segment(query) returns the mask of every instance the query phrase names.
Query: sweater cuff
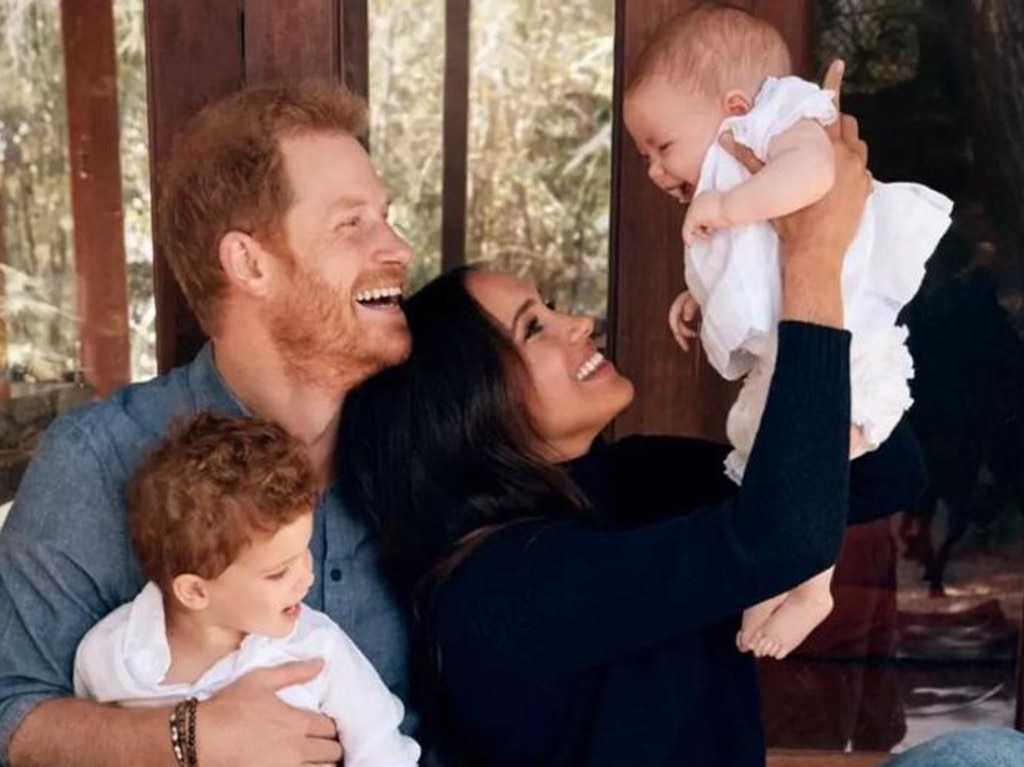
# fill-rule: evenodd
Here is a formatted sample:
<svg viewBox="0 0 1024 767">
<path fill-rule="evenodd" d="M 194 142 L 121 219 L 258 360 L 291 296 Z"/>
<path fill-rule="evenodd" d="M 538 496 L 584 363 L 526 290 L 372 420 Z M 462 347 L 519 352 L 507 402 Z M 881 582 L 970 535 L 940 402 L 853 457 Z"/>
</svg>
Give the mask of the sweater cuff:
<svg viewBox="0 0 1024 767">
<path fill-rule="evenodd" d="M 840 365 L 844 368 L 846 377 L 849 377 L 849 358 L 852 335 L 848 330 L 795 320 L 784 320 L 779 323 L 778 338 L 778 353 L 776 369 L 783 367 L 784 360 L 787 369 L 791 366 L 798 368 L 810 364 L 814 367 L 823 370 L 831 370 L 833 365 Z"/>
</svg>

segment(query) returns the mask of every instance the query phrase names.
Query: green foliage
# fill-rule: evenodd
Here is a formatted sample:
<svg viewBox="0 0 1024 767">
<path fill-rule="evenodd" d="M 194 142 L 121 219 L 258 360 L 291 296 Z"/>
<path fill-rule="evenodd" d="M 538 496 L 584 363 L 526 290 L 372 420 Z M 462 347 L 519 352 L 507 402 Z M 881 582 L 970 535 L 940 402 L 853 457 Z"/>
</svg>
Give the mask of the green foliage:
<svg viewBox="0 0 1024 767">
<path fill-rule="evenodd" d="M 568 309 L 603 317 L 606 310 L 614 8 L 611 0 L 479 0 L 472 4 L 471 35 L 467 260 L 484 262 L 534 280 L 543 294 Z M 413 3 L 408 0 L 374 0 L 371 4 L 371 105 L 373 117 L 371 140 L 375 161 L 396 197 L 397 220 L 405 229 L 418 255 L 413 281 L 418 284 L 437 272 L 440 258 L 444 28 L 444 2 Z"/>
<path fill-rule="evenodd" d="M 3 199 L 4 272 L 7 294 L 3 312 L 7 333 L 7 365 L 22 367 L 40 378 L 55 378 L 77 367 L 77 339 L 69 184 L 66 156 L 66 123 L 59 7 L 56 2 L 41 3 L 24 0 L 0 1 L 0 29 L 4 41 L 0 49 L 0 149 L 3 159 L 0 187 Z"/>
<path fill-rule="evenodd" d="M 7 335 L 7 357 L 0 366 L 14 368 L 33 380 L 53 380 L 73 375 L 79 369 L 70 185 L 68 166 L 65 89 L 59 3 L 55 0 L 0 0 L 0 84 L 0 150 L 3 160 L 0 188 L 3 200 L 3 312 Z M 155 334 L 151 268 L 152 258 L 145 56 L 142 0 L 115 0 L 115 25 L 119 72 L 119 101 L 133 378 L 148 377 L 155 373 Z"/>
</svg>

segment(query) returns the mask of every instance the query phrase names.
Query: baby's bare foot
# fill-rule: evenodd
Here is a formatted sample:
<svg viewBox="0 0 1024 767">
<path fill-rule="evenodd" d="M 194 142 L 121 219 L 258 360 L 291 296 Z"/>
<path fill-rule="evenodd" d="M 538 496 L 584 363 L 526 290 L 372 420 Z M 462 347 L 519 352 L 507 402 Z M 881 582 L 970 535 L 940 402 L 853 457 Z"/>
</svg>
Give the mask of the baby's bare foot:
<svg viewBox="0 0 1024 767">
<path fill-rule="evenodd" d="M 744 637 L 744 642 L 757 657 L 769 657 L 781 660 L 802 643 L 815 627 L 819 625 L 832 610 L 833 602 L 831 595 L 827 592 L 808 595 L 795 591 L 789 593 L 782 603 L 762 626 L 751 633 L 749 637 Z"/>
<path fill-rule="evenodd" d="M 737 634 L 736 641 L 737 649 L 741 652 L 749 652 L 754 649 L 753 643 L 758 631 L 768 622 L 772 615 L 785 600 L 787 593 L 783 593 L 774 597 L 770 598 L 744 610 L 742 617 L 741 628 Z"/>
</svg>

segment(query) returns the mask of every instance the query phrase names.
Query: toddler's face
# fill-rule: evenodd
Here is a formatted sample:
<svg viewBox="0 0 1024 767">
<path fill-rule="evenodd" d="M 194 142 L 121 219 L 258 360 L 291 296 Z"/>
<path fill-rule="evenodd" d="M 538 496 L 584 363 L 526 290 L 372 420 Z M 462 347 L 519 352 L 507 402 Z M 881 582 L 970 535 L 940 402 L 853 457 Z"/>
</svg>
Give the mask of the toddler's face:
<svg viewBox="0 0 1024 767">
<path fill-rule="evenodd" d="M 721 101 L 697 94 L 691 89 L 670 82 L 667 77 L 657 75 L 631 90 L 625 99 L 624 112 L 625 124 L 641 155 L 647 159 L 651 181 L 664 191 L 681 202 L 688 203 L 694 195 L 705 154 L 715 139 L 721 122 L 727 116 Z"/>
<path fill-rule="evenodd" d="M 299 616 L 302 601 L 313 582 L 312 560 L 308 547 L 312 532 L 312 516 L 311 512 L 281 528 L 273 535 L 259 538 L 244 550 L 228 568 L 215 579 L 208 581 L 211 611 L 217 624 L 228 630 L 273 637 L 285 637 L 292 631 Z"/>
</svg>

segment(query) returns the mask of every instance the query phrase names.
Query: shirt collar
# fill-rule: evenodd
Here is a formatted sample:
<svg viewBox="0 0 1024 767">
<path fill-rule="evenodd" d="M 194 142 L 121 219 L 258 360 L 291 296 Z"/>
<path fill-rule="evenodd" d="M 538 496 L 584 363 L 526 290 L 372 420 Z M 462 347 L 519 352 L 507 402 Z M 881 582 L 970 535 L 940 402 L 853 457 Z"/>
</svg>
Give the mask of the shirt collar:
<svg viewBox="0 0 1024 767">
<path fill-rule="evenodd" d="M 195 401 L 197 413 L 207 411 L 223 415 L 248 416 L 252 413 L 229 388 L 216 367 L 213 343 L 207 341 L 188 368 L 188 385 Z"/>
</svg>

